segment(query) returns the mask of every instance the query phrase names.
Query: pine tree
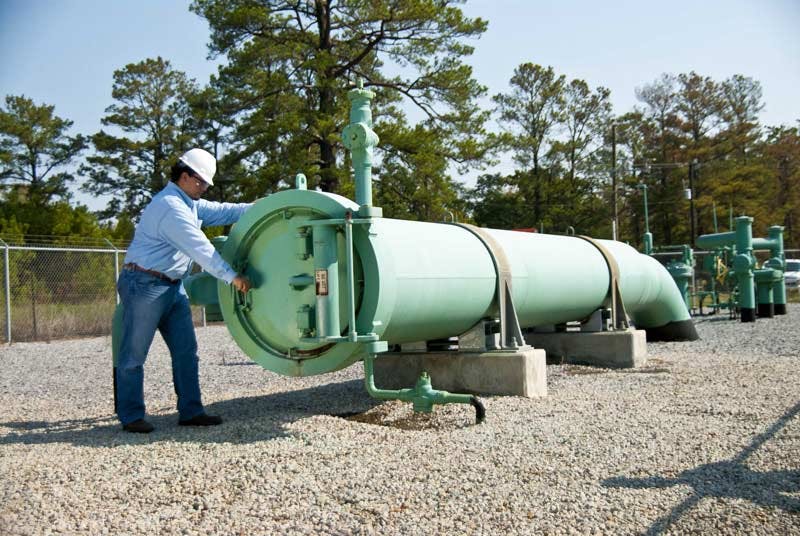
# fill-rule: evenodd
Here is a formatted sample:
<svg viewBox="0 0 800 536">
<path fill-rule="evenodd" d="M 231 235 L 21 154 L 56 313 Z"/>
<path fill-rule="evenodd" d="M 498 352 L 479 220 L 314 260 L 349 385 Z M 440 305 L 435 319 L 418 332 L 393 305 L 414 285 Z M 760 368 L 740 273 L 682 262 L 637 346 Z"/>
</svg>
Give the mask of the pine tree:
<svg viewBox="0 0 800 536">
<path fill-rule="evenodd" d="M 107 108 L 102 124 L 122 132 L 120 136 L 102 130 L 90 137 L 96 153 L 87 158 L 88 163 L 81 171 L 89 177 L 84 190 L 92 194 L 114 196 L 107 209 L 101 212 L 101 217 L 110 218 L 124 212 L 135 219 L 156 192 L 168 183 L 170 167 L 181 153 L 191 148 L 193 137 L 193 121 L 189 104 L 190 97 L 197 89 L 196 84 L 171 66 L 170 62 L 159 57 L 132 64 L 114 72 L 112 95 L 116 102 Z"/>
<path fill-rule="evenodd" d="M 479 37 L 487 25 L 482 19 L 467 19 L 458 7 L 461 1 L 415 0 L 401 2 L 241 0 L 195 0 L 191 8 L 208 20 L 212 32 L 210 52 L 227 56 L 227 62 L 213 82 L 224 97 L 226 116 L 235 119 L 235 143 L 230 152 L 231 162 L 244 166 L 252 180 L 246 187 L 261 194 L 288 186 L 289 179 L 300 170 L 325 191 L 340 192 L 347 188 L 348 175 L 340 134 L 348 120 L 349 103 L 346 94 L 360 76 L 365 87 L 378 92 L 373 104 L 375 130 L 381 138 L 376 161 L 380 201 L 391 204 L 387 214 L 410 214 L 418 210 L 408 195 L 410 177 L 440 175 L 435 181 L 417 183 L 416 188 L 428 189 L 426 206 L 449 204 L 456 185 L 445 176 L 449 164 L 466 165 L 484 158 L 485 148 L 481 143 L 486 116 L 475 102 L 486 90 L 472 78 L 472 69 L 462 60 L 473 52 L 464 40 Z M 400 105 L 404 101 L 420 114 L 411 122 Z M 433 216 L 436 211 L 424 209 L 421 217 Z M 434 137 L 434 149 L 427 144 Z"/>
<path fill-rule="evenodd" d="M 23 96 L 8 95 L 5 99 L 6 108 L 0 108 L 0 181 L 20 191 L 22 195 L 35 203 L 47 203 L 54 199 L 66 199 L 70 197 L 68 185 L 75 179 L 69 167 L 86 147 L 86 141 L 82 135 L 69 136 L 67 132 L 74 122 L 56 116 L 52 105 L 37 105 L 30 99 Z"/>
</svg>

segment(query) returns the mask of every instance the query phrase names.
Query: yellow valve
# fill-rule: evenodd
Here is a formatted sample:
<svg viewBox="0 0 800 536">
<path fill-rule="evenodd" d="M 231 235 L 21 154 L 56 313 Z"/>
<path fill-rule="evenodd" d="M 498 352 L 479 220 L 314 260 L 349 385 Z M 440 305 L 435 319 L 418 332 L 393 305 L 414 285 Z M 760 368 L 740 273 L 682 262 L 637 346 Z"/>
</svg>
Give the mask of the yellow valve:
<svg viewBox="0 0 800 536">
<path fill-rule="evenodd" d="M 727 275 L 728 271 L 727 267 L 720 258 L 716 258 L 716 272 L 715 277 L 719 284 L 723 284 Z"/>
</svg>

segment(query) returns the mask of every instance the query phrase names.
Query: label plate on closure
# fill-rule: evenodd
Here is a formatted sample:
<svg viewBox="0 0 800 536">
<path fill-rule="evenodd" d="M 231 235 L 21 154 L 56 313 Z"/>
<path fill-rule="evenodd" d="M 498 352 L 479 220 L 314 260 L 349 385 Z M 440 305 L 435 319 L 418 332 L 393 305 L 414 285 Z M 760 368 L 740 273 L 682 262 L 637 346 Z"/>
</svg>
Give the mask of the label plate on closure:
<svg viewBox="0 0 800 536">
<path fill-rule="evenodd" d="M 321 269 L 315 270 L 316 295 L 321 296 L 328 296 L 328 274 L 327 270 Z"/>
</svg>

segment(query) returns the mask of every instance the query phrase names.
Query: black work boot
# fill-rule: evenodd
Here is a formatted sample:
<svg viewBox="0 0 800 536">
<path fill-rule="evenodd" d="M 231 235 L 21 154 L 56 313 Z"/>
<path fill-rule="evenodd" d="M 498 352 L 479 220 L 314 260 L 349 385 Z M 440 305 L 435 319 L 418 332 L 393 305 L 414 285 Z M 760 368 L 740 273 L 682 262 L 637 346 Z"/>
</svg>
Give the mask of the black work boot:
<svg viewBox="0 0 800 536">
<path fill-rule="evenodd" d="M 143 419 L 139 419 L 137 420 L 123 425 L 123 430 L 127 432 L 136 433 L 151 433 L 154 429 L 153 425 Z"/>
<path fill-rule="evenodd" d="M 179 420 L 178 424 L 181 426 L 213 426 L 222 424 L 222 419 L 218 416 L 211 416 L 204 413 L 188 419 L 184 420 Z"/>
</svg>

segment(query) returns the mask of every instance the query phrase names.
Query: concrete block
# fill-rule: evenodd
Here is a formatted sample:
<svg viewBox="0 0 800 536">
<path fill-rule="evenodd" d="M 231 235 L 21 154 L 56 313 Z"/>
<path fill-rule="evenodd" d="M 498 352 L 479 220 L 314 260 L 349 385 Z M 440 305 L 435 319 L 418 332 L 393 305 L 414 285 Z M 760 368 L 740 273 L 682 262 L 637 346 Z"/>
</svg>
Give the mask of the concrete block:
<svg viewBox="0 0 800 536">
<path fill-rule="evenodd" d="M 525 333 L 526 343 L 545 350 L 549 359 L 562 361 L 567 363 L 589 365 L 610 368 L 634 368 L 644 366 L 647 360 L 646 335 L 645 331 L 632 329 L 627 331 L 587 332 Z"/>
<path fill-rule="evenodd" d="M 546 369 L 546 358 L 544 350 L 527 347 L 513 352 L 500 351 L 479 353 L 467 352 L 405 353 L 393 352 L 378 354 L 375 360 L 375 378 L 377 387 L 387 389 L 413 388 L 422 370 L 430 375 L 433 388 L 458 393 L 472 393 L 488 395 L 509 395 L 531 397 L 547 396 Z"/>
</svg>

